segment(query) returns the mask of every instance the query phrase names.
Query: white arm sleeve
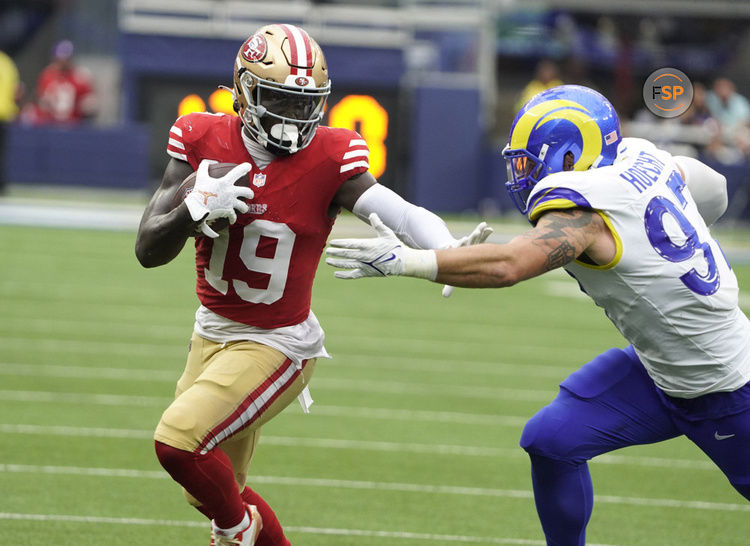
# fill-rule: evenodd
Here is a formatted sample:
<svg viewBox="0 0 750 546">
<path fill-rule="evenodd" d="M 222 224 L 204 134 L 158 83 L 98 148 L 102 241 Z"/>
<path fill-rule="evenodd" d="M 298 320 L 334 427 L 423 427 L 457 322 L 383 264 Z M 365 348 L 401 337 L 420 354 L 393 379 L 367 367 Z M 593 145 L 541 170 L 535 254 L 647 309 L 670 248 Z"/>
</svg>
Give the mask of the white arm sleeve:
<svg viewBox="0 0 750 546">
<path fill-rule="evenodd" d="M 726 180 L 724 176 L 698 160 L 684 156 L 675 156 L 674 159 L 682 172 L 687 186 L 697 205 L 699 211 L 707 225 L 713 224 L 726 210 L 728 203 Z"/>
<path fill-rule="evenodd" d="M 445 248 L 454 244 L 456 240 L 449 231 L 444 221 L 432 212 L 408 202 L 391 190 L 380 184 L 376 184 L 369 188 L 361 195 L 352 208 L 352 212 L 363 221 L 369 222 L 369 215 L 374 212 L 378 214 L 383 223 L 395 232 L 397 236 L 411 247 L 419 249 L 434 249 Z"/>
</svg>

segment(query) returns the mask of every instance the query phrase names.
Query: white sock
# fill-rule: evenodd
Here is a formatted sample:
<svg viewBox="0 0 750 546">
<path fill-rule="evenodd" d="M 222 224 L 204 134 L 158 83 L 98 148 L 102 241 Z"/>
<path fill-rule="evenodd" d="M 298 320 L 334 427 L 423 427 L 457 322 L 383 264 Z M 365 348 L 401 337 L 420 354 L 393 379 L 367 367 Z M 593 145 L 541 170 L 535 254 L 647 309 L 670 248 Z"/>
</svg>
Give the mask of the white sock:
<svg viewBox="0 0 750 546">
<path fill-rule="evenodd" d="M 246 509 L 244 515 L 242 521 L 238 524 L 228 529 L 224 529 L 217 527 L 216 528 L 217 531 L 226 536 L 233 536 L 249 527 L 250 523 L 250 518 Z"/>
</svg>

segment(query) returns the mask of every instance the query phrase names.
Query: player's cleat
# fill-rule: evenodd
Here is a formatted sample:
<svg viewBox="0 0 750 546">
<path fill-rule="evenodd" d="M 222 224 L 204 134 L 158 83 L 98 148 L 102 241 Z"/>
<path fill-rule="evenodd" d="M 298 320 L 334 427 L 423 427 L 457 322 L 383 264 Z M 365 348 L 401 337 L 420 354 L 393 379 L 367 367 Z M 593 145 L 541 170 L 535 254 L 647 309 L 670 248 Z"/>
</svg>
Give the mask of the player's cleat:
<svg viewBox="0 0 750 546">
<path fill-rule="evenodd" d="M 212 528 L 210 546 L 253 546 L 263 527 L 262 519 L 255 505 L 246 504 L 246 511 L 249 517 L 249 522 L 248 526 L 232 535 L 227 535 L 226 532 L 218 528 L 212 520 L 211 524 Z"/>
</svg>

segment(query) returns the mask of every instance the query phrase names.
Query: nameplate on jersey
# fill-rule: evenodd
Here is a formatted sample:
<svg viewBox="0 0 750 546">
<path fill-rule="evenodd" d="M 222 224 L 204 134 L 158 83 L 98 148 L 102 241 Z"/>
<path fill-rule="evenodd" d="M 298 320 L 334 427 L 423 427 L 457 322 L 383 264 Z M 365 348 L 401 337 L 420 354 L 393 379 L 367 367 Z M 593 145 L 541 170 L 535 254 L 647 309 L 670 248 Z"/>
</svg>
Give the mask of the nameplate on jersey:
<svg viewBox="0 0 750 546">
<path fill-rule="evenodd" d="M 628 182 L 640 193 L 641 193 L 657 181 L 665 167 L 665 164 L 655 156 L 642 150 L 632 166 L 623 171 L 619 176 Z"/>
<path fill-rule="evenodd" d="M 267 213 L 267 204 L 263 203 L 262 204 L 258 203 L 248 203 L 248 209 L 247 214 L 252 214 L 261 215 Z"/>
</svg>

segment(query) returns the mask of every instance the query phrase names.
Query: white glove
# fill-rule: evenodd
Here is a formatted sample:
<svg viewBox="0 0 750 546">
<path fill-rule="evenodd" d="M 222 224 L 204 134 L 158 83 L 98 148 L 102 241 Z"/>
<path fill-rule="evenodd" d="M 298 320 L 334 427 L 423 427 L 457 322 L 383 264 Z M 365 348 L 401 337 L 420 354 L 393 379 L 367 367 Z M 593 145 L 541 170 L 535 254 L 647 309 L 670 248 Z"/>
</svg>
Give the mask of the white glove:
<svg viewBox="0 0 750 546">
<path fill-rule="evenodd" d="M 459 239 L 450 247 L 455 248 L 474 245 L 483 243 L 494 231 L 493 228 L 487 226 L 486 222 L 480 222 L 470 234 Z"/>
<path fill-rule="evenodd" d="M 487 226 L 486 222 L 480 222 L 470 234 L 459 239 L 449 246 L 452 248 L 457 248 L 466 246 L 470 246 L 483 243 L 494 231 L 492 228 Z M 442 296 L 447 298 L 451 296 L 454 287 L 445 284 L 442 291 Z"/>
<path fill-rule="evenodd" d="M 198 168 L 194 186 L 184 199 L 192 219 L 196 222 L 201 222 L 200 228 L 203 233 L 212 238 L 220 236 L 207 224 L 218 218 L 227 218 L 232 225 L 237 220 L 237 212 L 246 213 L 250 206 L 239 198 L 253 199 L 254 195 L 253 190 L 247 187 L 233 185 L 237 180 L 251 171 L 253 166 L 249 163 L 243 163 L 237 166 L 220 178 L 212 178 L 209 173 L 209 165 L 217 162 L 212 160 L 202 160 Z"/>
<path fill-rule="evenodd" d="M 351 271 L 335 271 L 335 277 L 345 279 L 354 279 L 375 276 L 406 275 L 434 280 L 437 274 L 437 263 L 434 251 L 412 249 L 400 240 L 380 219 L 375 212 L 369 216 L 371 226 L 376 230 L 378 237 L 371 239 L 338 239 L 330 241 L 329 246 L 326 250 L 326 264 Z"/>
</svg>

